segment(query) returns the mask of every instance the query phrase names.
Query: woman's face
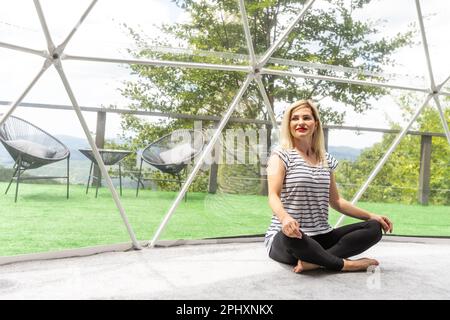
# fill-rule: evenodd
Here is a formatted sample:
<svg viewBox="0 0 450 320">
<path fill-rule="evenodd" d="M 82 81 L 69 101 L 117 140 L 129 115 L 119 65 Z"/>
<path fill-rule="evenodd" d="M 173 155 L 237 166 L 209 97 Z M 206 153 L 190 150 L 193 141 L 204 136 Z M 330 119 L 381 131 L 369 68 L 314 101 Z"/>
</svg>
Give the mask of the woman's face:
<svg viewBox="0 0 450 320">
<path fill-rule="evenodd" d="M 290 131 L 292 136 L 296 139 L 312 138 L 316 126 L 316 122 L 312 113 L 311 109 L 307 107 L 301 107 L 303 108 L 296 109 L 291 113 L 290 122 Z"/>
</svg>

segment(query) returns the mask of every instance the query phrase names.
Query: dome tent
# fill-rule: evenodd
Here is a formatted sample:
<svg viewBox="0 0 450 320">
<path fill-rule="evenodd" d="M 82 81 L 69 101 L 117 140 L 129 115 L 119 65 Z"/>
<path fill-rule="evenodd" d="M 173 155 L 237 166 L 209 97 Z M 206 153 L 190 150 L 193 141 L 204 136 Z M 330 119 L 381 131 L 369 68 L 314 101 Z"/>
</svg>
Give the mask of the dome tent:
<svg viewBox="0 0 450 320">
<path fill-rule="evenodd" d="M 376 86 L 421 92 L 426 94 L 426 98 L 410 120 L 404 127 L 384 156 L 375 167 L 367 180 L 351 202 L 357 202 L 372 181 L 420 114 L 423 109 L 430 101 L 434 102 L 439 111 L 447 139 L 450 143 L 450 134 L 440 101 L 440 96 L 449 95 L 443 88 L 449 78 L 439 83 L 435 81 L 428 48 L 426 35 L 419 0 L 415 1 L 422 40 L 428 70 L 429 84 L 423 87 L 405 86 L 381 82 L 331 77 L 305 73 L 275 70 L 266 67 L 269 60 L 294 28 L 301 23 L 306 13 L 315 5 L 315 1 L 308 1 L 298 15 L 284 31 L 276 43 L 261 56 L 256 55 L 252 42 L 252 35 L 248 26 L 247 15 L 245 9 L 245 1 L 241 0 L 238 2 L 242 20 L 242 24 L 248 49 L 249 66 L 208 64 L 157 60 L 106 58 L 68 55 L 64 50 L 98 1 L 93 1 L 85 11 L 76 25 L 61 43 L 55 46 L 39 1 L 34 0 L 36 11 L 47 42 L 47 49 L 42 51 L 8 42 L 0 42 L 0 47 L 30 54 L 43 58 L 44 62 L 42 67 L 25 90 L 20 95 L 9 107 L 0 120 L 1 125 L 14 111 L 45 72 L 53 65 L 56 69 L 59 75 L 89 142 L 112 194 L 117 207 L 127 228 L 135 248 L 140 248 L 120 200 L 114 188 L 89 131 L 76 98 L 63 67 L 63 61 L 68 60 L 130 64 L 139 64 L 155 66 L 165 66 L 177 68 L 195 68 L 211 70 L 222 70 L 247 73 L 247 77 L 236 94 L 226 113 L 224 113 L 221 121 L 215 133 L 206 147 L 167 213 L 164 220 L 149 245 L 154 246 L 163 230 L 178 206 L 203 163 L 206 156 L 210 152 L 230 118 L 234 110 L 251 83 L 255 83 L 259 89 L 274 127 L 277 127 L 276 119 L 271 107 L 264 85 L 260 78 L 266 75 L 276 75 L 286 77 L 306 78 L 325 81 L 333 81 L 358 85 Z"/>
</svg>

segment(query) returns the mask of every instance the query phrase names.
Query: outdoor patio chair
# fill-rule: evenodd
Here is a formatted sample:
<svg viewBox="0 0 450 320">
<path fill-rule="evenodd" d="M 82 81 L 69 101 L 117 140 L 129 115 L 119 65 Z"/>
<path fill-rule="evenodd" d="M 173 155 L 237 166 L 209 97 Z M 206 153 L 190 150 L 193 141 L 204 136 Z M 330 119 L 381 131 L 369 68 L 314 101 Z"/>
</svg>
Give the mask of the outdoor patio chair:
<svg viewBox="0 0 450 320">
<path fill-rule="evenodd" d="M 69 198 L 69 167 L 70 151 L 63 143 L 48 133 L 27 121 L 14 116 L 9 116 L 0 128 L 0 140 L 15 162 L 13 168 L 14 172 L 5 193 L 7 194 L 13 181 L 16 180 L 15 202 L 17 202 L 18 190 L 20 181 L 26 180 L 47 179 L 66 179 L 67 189 L 67 198 Z M 25 170 L 34 169 L 63 160 L 67 159 L 67 176 L 23 176 Z"/>
<path fill-rule="evenodd" d="M 119 150 L 105 149 L 99 148 L 98 150 L 105 166 L 112 166 L 117 164 L 119 169 L 118 177 L 119 177 L 120 194 L 122 197 L 122 178 L 121 161 L 127 156 L 132 153 L 132 151 L 126 150 Z M 91 162 L 88 179 L 86 190 L 87 195 L 90 185 L 91 177 L 93 183 L 96 179 L 96 190 L 95 197 L 97 198 L 98 194 L 98 190 L 102 179 L 100 170 L 97 174 L 95 173 L 94 166 L 98 166 L 97 160 L 95 158 L 92 149 L 83 148 L 78 150 L 87 157 Z"/>
<path fill-rule="evenodd" d="M 138 194 L 140 185 L 143 185 L 142 172 L 142 166 L 144 161 L 158 169 L 162 172 L 172 175 L 175 179 L 163 179 L 166 181 L 177 181 L 181 190 L 182 184 L 182 171 L 186 168 L 188 163 L 198 155 L 202 151 L 205 141 L 203 133 L 197 130 L 189 130 L 177 130 L 169 134 L 164 136 L 145 147 L 142 152 L 138 177 L 136 193 L 136 197 Z"/>
</svg>

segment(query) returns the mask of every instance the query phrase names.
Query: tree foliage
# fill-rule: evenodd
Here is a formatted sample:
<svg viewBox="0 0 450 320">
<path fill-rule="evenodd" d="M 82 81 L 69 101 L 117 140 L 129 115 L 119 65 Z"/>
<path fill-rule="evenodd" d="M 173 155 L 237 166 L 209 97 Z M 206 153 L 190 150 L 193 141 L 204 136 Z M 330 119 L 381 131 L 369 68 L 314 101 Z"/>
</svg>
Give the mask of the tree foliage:
<svg viewBox="0 0 450 320">
<path fill-rule="evenodd" d="M 394 63 L 391 59 L 393 53 L 410 42 L 412 32 L 400 33 L 391 38 L 379 38 L 377 22 L 355 20 L 352 13 L 365 7 L 371 0 L 328 0 L 329 8 L 312 7 L 288 37 L 283 46 L 276 51 L 274 57 L 296 61 L 325 64 L 356 68 L 374 72 L 382 72 L 384 66 Z M 173 0 L 191 18 L 188 22 L 162 25 L 158 36 L 149 37 L 142 33 L 125 26 L 135 41 L 138 49 L 129 52 L 138 58 L 172 60 L 205 63 L 249 65 L 248 58 L 240 59 L 235 55 L 247 55 L 248 51 L 237 0 Z M 127 82 L 122 90 L 123 95 L 133 101 L 129 108 L 140 110 L 222 116 L 245 78 L 245 73 L 196 69 L 131 65 L 131 72 L 139 79 Z M 272 106 L 278 103 L 286 104 L 302 98 L 313 98 L 321 102 L 320 109 L 323 122 L 338 124 L 343 122 L 345 114 L 332 109 L 336 101 L 344 103 L 357 112 L 363 112 L 371 108 L 370 99 L 377 98 L 387 92 L 381 88 L 307 79 L 298 79 L 264 74 L 262 79 Z M 261 56 L 278 39 L 283 31 L 300 11 L 306 1 L 292 0 L 246 0 L 245 4 L 255 52 Z M 181 119 L 163 119 L 151 122 L 132 115 L 124 115 L 122 125 L 124 132 L 123 136 L 129 143 L 129 148 L 138 149 L 165 133 L 179 127 L 192 127 L 192 121 Z M 232 116 L 254 119 L 268 119 L 258 88 L 252 83 Z M 171 47 L 174 43 L 189 48 L 193 53 L 155 50 L 155 47 Z M 269 61 L 268 67 L 285 70 L 297 70 L 308 73 L 311 69 L 282 65 Z M 335 76 L 339 71 L 330 68 L 317 71 L 320 75 Z M 345 73 L 344 78 L 365 79 L 365 75 Z M 207 52 L 223 52 L 222 56 Z M 213 125 L 204 121 L 204 126 Z"/>
<path fill-rule="evenodd" d="M 421 140 L 420 136 L 407 134 L 373 181 L 361 200 L 377 202 L 397 202 L 411 204 L 418 202 Z M 337 177 L 341 185 L 344 195 L 349 198 L 354 195 L 368 177 L 370 173 L 395 139 L 396 134 L 384 134 L 382 141 L 363 151 L 355 162 L 343 161 Z M 432 142 L 430 188 L 430 204 L 450 205 L 450 147 L 445 137 L 432 137 Z M 434 106 L 425 108 L 413 129 L 422 132 L 443 132 L 441 121 L 437 110 Z M 405 119 L 410 119 L 414 110 L 404 105 L 403 109 Z M 450 108 L 446 109 L 445 114 L 446 120 L 450 119 Z M 392 129 L 400 129 L 399 124 L 392 124 Z"/>
</svg>

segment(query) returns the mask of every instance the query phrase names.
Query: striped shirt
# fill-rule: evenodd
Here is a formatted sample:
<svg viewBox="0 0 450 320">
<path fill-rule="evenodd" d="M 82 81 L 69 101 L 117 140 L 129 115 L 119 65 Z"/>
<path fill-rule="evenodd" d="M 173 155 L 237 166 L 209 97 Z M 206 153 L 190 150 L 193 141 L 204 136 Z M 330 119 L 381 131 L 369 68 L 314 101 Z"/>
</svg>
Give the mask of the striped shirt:
<svg viewBox="0 0 450 320">
<path fill-rule="evenodd" d="M 295 149 L 287 150 L 277 148 L 272 152 L 278 155 L 284 165 L 286 171 L 280 196 L 283 207 L 289 215 L 299 222 L 301 231 L 309 236 L 330 232 L 332 228 L 328 222 L 329 193 L 331 172 L 337 167 L 338 161 L 331 154 L 326 153 L 327 167 L 321 164 L 317 166 L 313 166 L 307 163 Z M 273 213 L 270 225 L 265 236 L 265 244 L 268 251 L 270 250 L 272 244 L 273 236 L 283 228 L 275 213 Z"/>
</svg>

